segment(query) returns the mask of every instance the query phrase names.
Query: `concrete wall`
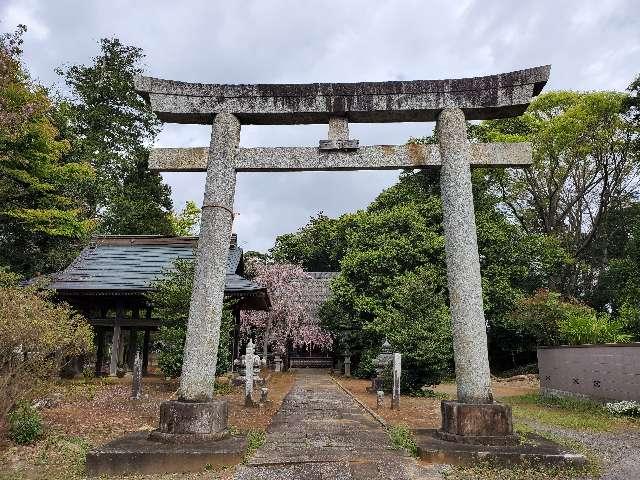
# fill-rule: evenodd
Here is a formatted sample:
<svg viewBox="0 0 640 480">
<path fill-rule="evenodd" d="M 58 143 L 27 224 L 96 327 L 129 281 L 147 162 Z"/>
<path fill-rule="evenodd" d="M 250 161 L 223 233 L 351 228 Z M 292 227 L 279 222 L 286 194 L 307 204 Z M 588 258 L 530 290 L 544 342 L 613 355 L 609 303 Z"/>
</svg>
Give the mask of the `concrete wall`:
<svg viewBox="0 0 640 480">
<path fill-rule="evenodd" d="M 541 390 L 542 394 L 570 394 L 575 396 L 592 398 L 598 400 L 633 400 L 640 401 L 640 342 L 629 344 L 617 344 L 547 347 L 539 348 L 537 352 Z"/>
</svg>

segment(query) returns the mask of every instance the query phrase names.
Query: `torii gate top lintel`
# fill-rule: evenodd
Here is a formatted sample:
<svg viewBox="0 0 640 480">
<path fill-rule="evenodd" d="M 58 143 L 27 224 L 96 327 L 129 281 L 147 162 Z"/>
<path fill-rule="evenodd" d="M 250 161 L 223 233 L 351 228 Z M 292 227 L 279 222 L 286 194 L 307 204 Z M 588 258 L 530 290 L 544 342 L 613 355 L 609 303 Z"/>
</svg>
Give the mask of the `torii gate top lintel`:
<svg viewBox="0 0 640 480">
<path fill-rule="evenodd" d="M 168 123 L 211 124 L 217 113 L 233 113 L 242 124 L 278 125 L 295 124 L 327 123 L 331 117 L 343 116 L 353 123 L 415 122 L 435 121 L 439 112 L 450 107 L 462 109 L 467 120 L 478 120 L 518 116 L 524 112 L 533 97 L 539 94 L 549 78 L 550 64 L 511 72 L 479 77 L 456 79 L 349 83 L 277 84 L 245 84 L 235 85 L 191 83 L 159 79 L 151 77 L 136 77 L 136 90 L 144 97 L 161 120 Z"/>
<path fill-rule="evenodd" d="M 358 140 L 349 139 L 348 124 L 352 122 L 393 122 L 434 121 L 445 108 L 460 108 L 467 120 L 511 117 L 524 113 L 533 96 L 538 95 L 548 80 L 551 66 L 542 66 L 496 75 L 462 79 L 351 83 L 280 84 L 232 85 L 188 83 L 145 77 L 136 78 L 136 88 L 162 121 L 178 123 L 213 124 L 216 115 L 230 114 L 241 124 L 285 124 L 329 123 L 328 140 L 320 140 L 319 147 L 237 148 L 237 154 L 225 159 L 237 171 L 291 171 L 423 168 L 441 165 L 439 145 L 383 145 L 359 147 Z M 148 167 L 155 171 L 206 171 L 210 156 L 209 149 L 203 148 L 165 148 L 152 150 Z M 502 166 L 521 167 L 531 164 L 530 144 L 493 143 L 474 145 L 470 161 L 472 166 Z"/>
</svg>

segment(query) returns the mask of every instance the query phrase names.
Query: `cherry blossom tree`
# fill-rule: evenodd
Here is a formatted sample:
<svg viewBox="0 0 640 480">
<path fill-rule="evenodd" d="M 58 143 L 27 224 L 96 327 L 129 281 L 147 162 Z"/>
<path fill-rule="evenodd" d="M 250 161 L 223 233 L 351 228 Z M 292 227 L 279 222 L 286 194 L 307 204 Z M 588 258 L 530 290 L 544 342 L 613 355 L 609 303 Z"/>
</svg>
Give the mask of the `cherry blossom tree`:
<svg viewBox="0 0 640 480">
<path fill-rule="evenodd" d="M 252 275 L 255 282 L 267 288 L 272 307 L 269 311 L 241 311 L 241 330 L 244 335 L 249 336 L 257 335 L 261 337 L 265 358 L 270 345 L 277 353 L 284 353 L 289 339 L 295 347 L 318 347 L 322 349 L 330 348 L 333 341 L 332 336 L 320 327 L 317 316 L 313 310 L 313 306 L 307 302 L 304 294 L 305 280 L 310 278 L 300 266 L 281 263 L 266 263 L 258 259 L 248 260 L 247 269 Z"/>
</svg>

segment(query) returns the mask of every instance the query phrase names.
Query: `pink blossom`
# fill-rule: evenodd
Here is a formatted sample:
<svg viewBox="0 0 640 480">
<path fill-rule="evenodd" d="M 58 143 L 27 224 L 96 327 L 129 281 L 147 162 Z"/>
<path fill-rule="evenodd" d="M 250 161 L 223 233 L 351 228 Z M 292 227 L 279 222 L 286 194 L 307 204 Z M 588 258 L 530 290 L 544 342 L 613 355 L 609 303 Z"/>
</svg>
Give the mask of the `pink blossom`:
<svg viewBox="0 0 640 480">
<path fill-rule="evenodd" d="M 265 349 L 264 336 L 269 340 L 265 344 L 272 346 L 274 352 L 282 353 L 286 352 L 287 340 L 291 341 L 294 347 L 317 347 L 323 349 L 331 348 L 333 341 L 332 336 L 319 325 L 317 316 L 304 293 L 305 281 L 311 277 L 299 266 L 290 264 L 270 263 L 265 263 L 255 260 L 248 264 L 248 268 L 254 275 L 253 280 L 259 284 L 266 287 L 271 301 L 272 308 L 268 311 L 241 311 L 241 331 L 246 336 L 259 336 Z"/>
</svg>

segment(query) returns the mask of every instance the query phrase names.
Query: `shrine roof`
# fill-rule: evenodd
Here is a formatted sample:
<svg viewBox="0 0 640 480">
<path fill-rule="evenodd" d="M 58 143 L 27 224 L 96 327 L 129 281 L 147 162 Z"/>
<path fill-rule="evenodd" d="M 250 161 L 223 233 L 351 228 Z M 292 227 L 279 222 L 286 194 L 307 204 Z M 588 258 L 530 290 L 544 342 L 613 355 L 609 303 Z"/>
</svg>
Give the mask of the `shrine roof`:
<svg viewBox="0 0 640 480">
<path fill-rule="evenodd" d="M 317 316 L 319 308 L 328 299 L 331 294 L 330 284 L 331 280 L 337 276 L 340 272 L 305 272 L 309 277 L 299 281 L 304 284 L 301 302 L 308 306 L 311 311 L 313 316 Z"/>
<path fill-rule="evenodd" d="M 54 275 L 52 283 L 47 287 L 65 295 L 83 292 L 117 293 L 142 293 L 152 289 L 152 283 L 172 268 L 175 261 L 179 259 L 193 259 L 198 237 L 126 236 L 95 236 L 92 241 L 64 271 Z M 243 268 L 242 257 L 242 249 L 237 246 L 237 241 L 232 241 L 227 263 L 225 295 L 234 297 L 243 296 L 260 295 L 265 297 L 265 305 L 269 305 L 265 289 L 257 284 L 241 276 Z"/>
</svg>

